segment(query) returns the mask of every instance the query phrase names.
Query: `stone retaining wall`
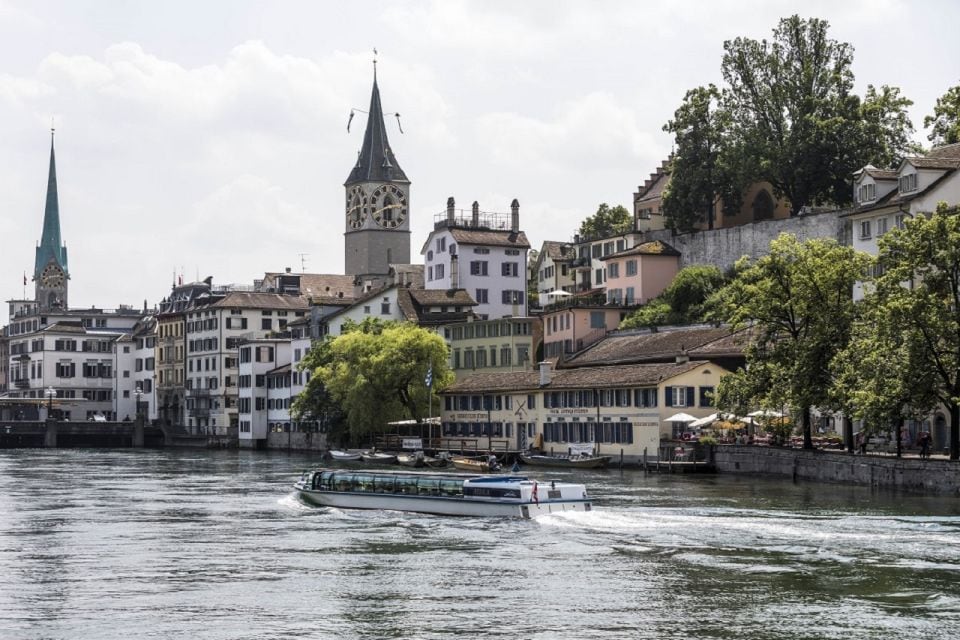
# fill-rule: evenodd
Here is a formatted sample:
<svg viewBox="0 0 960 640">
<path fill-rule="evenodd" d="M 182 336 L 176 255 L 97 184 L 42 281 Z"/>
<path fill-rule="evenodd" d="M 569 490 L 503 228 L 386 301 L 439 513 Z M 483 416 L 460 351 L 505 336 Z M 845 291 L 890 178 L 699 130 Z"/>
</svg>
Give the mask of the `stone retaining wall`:
<svg viewBox="0 0 960 640">
<path fill-rule="evenodd" d="M 267 434 L 267 442 L 266 449 L 271 450 L 323 451 L 328 448 L 327 435 L 316 432 L 272 432 Z"/>
<path fill-rule="evenodd" d="M 960 462 L 939 459 L 923 460 L 916 458 L 904 458 L 852 455 L 844 452 L 810 451 L 772 447 L 722 445 L 715 447 L 714 457 L 717 471 L 722 473 L 767 474 L 823 482 L 867 485 L 921 493 L 936 493 L 960 496 Z"/>
<path fill-rule="evenodd" d="M 649 231 L 644 234 L 644 240 L 660 240 L 671 245 L 681 253 L 681 268 L 692 265 L 715 265 L 723 271 L 731 268 L 740 257 L 748 255 L 755 259 L 768 254 L 770 242 L 783 233 L 791 233 L 801 241 L 813 238 L 828 238 L 840 241 L 842 225 L 837 211 L 798 216 L 786 219 L 769 220 L 727 228 L 673 235 L 670 230 Z"/>
</svg>

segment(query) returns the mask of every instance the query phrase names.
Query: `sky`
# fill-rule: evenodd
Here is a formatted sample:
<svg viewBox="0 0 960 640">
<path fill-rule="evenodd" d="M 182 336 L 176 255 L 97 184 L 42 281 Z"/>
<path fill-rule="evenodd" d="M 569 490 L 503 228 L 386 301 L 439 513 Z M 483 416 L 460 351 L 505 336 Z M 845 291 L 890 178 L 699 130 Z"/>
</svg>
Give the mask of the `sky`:
<svg viewBox="0 0 960 640">
<path fill-rule="evenodd" d="M 368 109 L 375 47 L 383 110 L 401 114 L 402 134 L 395 119 L 387 122 L 391 146 L 411 182 L 411 261 L 422 263 L 419 250 L 450 195 L 465 210 L 476 200 L 484 212 L 508 212 L 511 199 L 519 199 L 521 223 L 534 249 L 546 240 L 567 241 L 601 202 L 632 208 L 632 195 L 671 150 L 671 137 L 661 130 L 690 87 L 722 82 L 720 66 L 725 39 L 769 37 L 780 18 L 795 14 L 829 20 L 832 38 L 853 44 L 856 90 L 862 95 L 868 84 L 896 86 L 915 103 L 911 110 L 917 140 L 926 142 L 922 119 L 949 87 L 960 83 L 960 3 L 954 0 L 786 1 L 435 1 L 223 1 L 0 0 L 0 293 L 7 299 L 33 296 L 33 283 L 22 287 L 23 272 L 31 276 L 43 219 L 52 120 L 55 124 L 62 238 L 69 250 L 70 307 L 152 306 L 168 294 L 177 274 L 189 281 L 213 276 L 215 284 L 248 284 L 268 271 L 343 273 L 344 183 L 355 160 L 366 124 L 362 113 L 346 128 L 350 108 Z"/>
</svg>

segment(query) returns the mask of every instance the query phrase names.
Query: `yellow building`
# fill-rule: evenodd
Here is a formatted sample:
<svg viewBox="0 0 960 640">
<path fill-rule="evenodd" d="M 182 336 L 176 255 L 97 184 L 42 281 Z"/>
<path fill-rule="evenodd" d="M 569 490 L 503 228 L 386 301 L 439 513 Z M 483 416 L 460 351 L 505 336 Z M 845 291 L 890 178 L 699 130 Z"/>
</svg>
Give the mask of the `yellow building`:
<svg viewBox="0 0 960 640">
<path fill-rule="evenodd" d="M 660 440 L 674 437 L 674 425 L 664 420 L 681 411 L 695 417 L 704 417 L 714 412 L 712 395 L 719 381 L 729 371 L 710 361 L 679 362 L 587 367 L 553 370 L 547 362 L 541 363 L 539 371 L 478 373 L 460 380 L 443 392 L 442 435 L 453 449 L 529 450 L 536 445 L 545 451 L 558 454 L 587 449 L 602 455 L 621 456 L 627 462 L 640 461 L 645 453 L 652 459 L 658 455 Z"/>
</svg>

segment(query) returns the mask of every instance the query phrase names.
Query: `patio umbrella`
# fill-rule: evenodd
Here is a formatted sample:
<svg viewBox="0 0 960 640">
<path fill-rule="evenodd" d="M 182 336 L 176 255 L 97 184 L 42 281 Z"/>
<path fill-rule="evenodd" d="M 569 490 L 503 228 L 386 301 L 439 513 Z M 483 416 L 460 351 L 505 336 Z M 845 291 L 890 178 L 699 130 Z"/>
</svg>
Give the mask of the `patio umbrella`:
<svg viewBox="0 0 960 640">
<path fill-rule="evenodd" d="M 697 418 L 686 413 L 680 412 L 669 417 L 663 420 L 669 422 L 674 422 L 689 423 L 693 422 L 697 420 Z"/>
<path fill-rule="evenodd" d="M 543 295 L 549 296 L 558 297 L 568 296 L 573 295 L 568 292 L 561 289 L 555 289 L 555 290 L 547 292 Z"/>
<path fill-rule="evenodd" d="M 750 417 L 783 417 L 783 414 L 779 411 L 772 410 L 760 409 L 747 414 Z"/>
<path fill-rule="evenodd" d="M 690 426 L 696 428 L 707 426 L 720 419 L 720 413 L 713 413 L 703 418 L 697 419 L 690 423 Z"/>
</svg>

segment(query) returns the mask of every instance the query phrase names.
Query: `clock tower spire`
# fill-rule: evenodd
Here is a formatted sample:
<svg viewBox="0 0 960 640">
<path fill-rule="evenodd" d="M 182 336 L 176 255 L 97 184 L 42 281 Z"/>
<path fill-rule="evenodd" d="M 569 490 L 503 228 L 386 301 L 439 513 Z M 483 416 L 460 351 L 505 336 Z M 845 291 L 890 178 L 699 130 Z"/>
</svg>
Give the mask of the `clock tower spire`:
<svg viewBox="0 0 960 640">
<path fill-rule="evenodd" d="M 344 185 L 346 193 L 345 247 L 345 274 L 361 277 L 387 276 L 390 264 L 408 264 L 410 260 L 409 196 L 410 182 L 398 163 L 388 140 L 374 60 L 374 75 L 371 99 L 363 142 L 357 160 Z"/>
<path fill-rule="evenodd" d="M 67 295 L 69 274 L 67 266 L 67 248 L 62 242 L 61 237 L 54 143 L 55 130 L 51 126 L 51 144 L 48 181 L 42 235 L 40 242 L 36 248 L 35 267 L 33 278 L 35 283 L 36 299 L 41 310 L 60 309 L 67 310 Z"/>
</svg>

